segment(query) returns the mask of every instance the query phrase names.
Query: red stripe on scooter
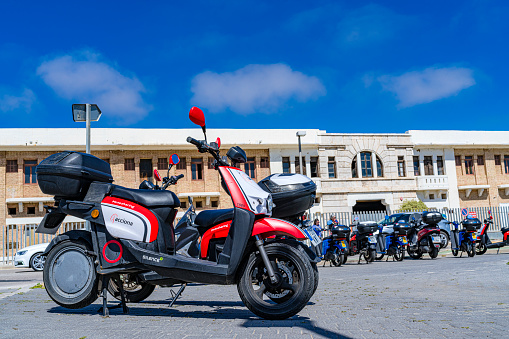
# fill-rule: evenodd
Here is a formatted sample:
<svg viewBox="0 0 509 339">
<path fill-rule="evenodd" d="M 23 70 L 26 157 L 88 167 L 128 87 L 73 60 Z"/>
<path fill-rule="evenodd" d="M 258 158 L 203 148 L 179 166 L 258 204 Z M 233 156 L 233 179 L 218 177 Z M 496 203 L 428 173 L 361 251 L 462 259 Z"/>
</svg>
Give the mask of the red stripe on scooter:
<svg viewBox="0 0 509 339">
<path fill-rule="evenodd" d="M 141 214 L 149 220 L 150 226 L 150 237 L 148 242 L 152 242 L 157 238 L 159 226 L 157 218 L 151 211 L 146 208 L 131 201 L 109 196 L 106 196 L 101 202 L 122 207 L 127 208 Z"/>
<path fill-rule="evenodd" d="M 219 169 L 221 175 L 227 186 L 232 198 L 233 202 L 236 207 L 250 211 L 249 205 L 240 188 L 237 183 L 228 169 L 239 170 L 238 168 L 234 167 L 220 166 Z"/>
</svg>

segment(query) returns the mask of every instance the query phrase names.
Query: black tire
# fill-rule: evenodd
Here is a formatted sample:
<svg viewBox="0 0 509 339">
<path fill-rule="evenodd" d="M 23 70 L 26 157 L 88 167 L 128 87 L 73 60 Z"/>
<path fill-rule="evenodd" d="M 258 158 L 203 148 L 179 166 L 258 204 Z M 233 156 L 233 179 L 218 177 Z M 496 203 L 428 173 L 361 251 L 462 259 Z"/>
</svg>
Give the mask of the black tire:
<svg viewBox="0 0 509 339">
<path fill-rule="evenodd" d="M 475 247 L 475 253 L 478 255 L 483 255 L 487 250 L 487 246 L 484 244 L 481 243 L 479 244 Z"/>
<path fill-rule="evenodd" d="M 454 249 L 452 249 L 452 253 L 454 257 L 455 255 L 455 258 L 458 254 L 458 250 Z"/>
<path fill-rule="evenodd" d="M 378 254 L 378 252 L 375 257 L 376 260 L 380 260 L 384 258 L 385 254 L 383 253 Z"/>
<path fill-rule="evenodd" d="M 31 268 L 35 271 L 43 271 L 44 267 L 44 262 L 45 264 L 46 257 L 42 255 L 42 252 L 37 252 L 39 253 L 35 253 L 31 258 L 29 264 Z"/>
<path fill-rule="evenodd" d="M 376 254 L 376 250 L 370 249 L 368 249 L 368 254 L 366 258 L 367 261 L 369 262 L 373 262 L 375 260 Z"/>
<path fill-rule="evenodd" d="M 440 248 L 446 248 L 449 244 L 450 239 L 449 238 L 448 234 L 444 231 L 442 231 L 444 230 L 440 231 L 440 235 L 441 241 Z"/>
<path fill-rule="evenodd" d="M 433 259 L 437 258 L 439 251 L 439 249 L 433 246 L 431 252 L 429 252 L 429 255 L 431 259 Z"/>
<path fill-rule="evenodd" d="M 468 257 L 474 257 L 476 253 L 475 250 L 475 244 L 469 243 L 467 243 L 467 246 L 466 250 Z"/>
<path fill-rule="evenodd" d="M 302 310 L 312 296 L 317 286 L 315 282 L 315 275 L 317 271 L 313 269 L 308 257 L 302 254 L 302 252 L 287 244 L 275 242 L 264 246 L 270 261 L 277 264 L 273 266 L 283 267 L 290 271 L 291 277 L 287 271 L 284 276 L 280 272 L 276 272 L 283 285 L 271 286 L 270 281 L 267 276 L 265 266 L 261 257 L 258 252 L 252 252 L 246 262 L 243 264 L 239 281 L 237 285 L 239 295 L 246 307 L 257 315 L 265 319 L 272 320 L 286 319 L 296 314 Z M 286 294 L 283 298 L 274 298 L 274 294 Z M 265 296 L 269 300 L 263 300 Z M 257 291 L 253 288 L 258 287 Z M 293 290 L 288 287 L 292 286 Z"/>
<path fill-rule="evenodd" d="M 420 250 L 412 251 L 409 249 L 408 248 L 407 252 L 409 256 L 413 259 L 420 259 L 422 256 L 422 252 Z"/>
<path fill-rule="evenodd" d="M 127 302 L 137 303 L 143 301 L 152 294 L 155 288 L 155 285 L 148 284 L 143 282 L 139 282 L 134 278 L 127 275 L 121 275 L 121 279 L 124 283 L 124 289 Z M 110 294 L 111 295 L 118 300 L 121 300 L 120 290 L 116 279 L 110 278 L 108 284 L 107 289 Z"/>
<path fill-rule="evenodd" d="M 404 247 L 398 244 L 396 252 L 394 255 L 395 259 L 398 261 L 403 261 L 405 255 L 405 251 Z"/>
<path fill-rule="evenodd" d="M 43 275 L 44 286 L 50 298 L 60 306 L 71 309 L 77 309 L 85 307 L 93 303 L 98 297 L 98 279 L 94 262 L 94 258 L 88 255 L 86 251 L 93 251 L 86 242 L 78 240 L 66 240 L 55 245 L 50 251 L 48 255 L 44 266 Z"/>
<path fill-rule="evenodd" d="M 342 264 L 345 264 L 347 261 L 348 255 L 347 253 L 343 253 L 343 257 L 342 260 L 343 258 Z"/>
<path fill-rule="evenodd" d="M 332 257 L 331 261 L 334 266 L 339 267 L 342 265 L 343 258 L 343 254 L 339 252 L 339 251 L 336 247 L 333 251 Z"/>
</svg>

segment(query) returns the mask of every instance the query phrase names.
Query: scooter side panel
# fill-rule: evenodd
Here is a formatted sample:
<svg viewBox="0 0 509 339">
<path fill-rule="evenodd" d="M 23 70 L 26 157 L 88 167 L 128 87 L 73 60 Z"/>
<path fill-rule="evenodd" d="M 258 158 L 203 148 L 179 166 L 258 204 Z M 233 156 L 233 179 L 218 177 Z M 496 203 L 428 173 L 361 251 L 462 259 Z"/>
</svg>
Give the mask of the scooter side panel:
<svg viewBox="0 0 509 339">
<path fill-rule="evenodd" d="M 157 237 L 159 226 L 157 218 L 152 212 L 144 207 L 130 201 L 118 198 L 108 197 L 104 198 L 101 204 L 103 214 L 106 228 L 113 237 L 145 242 L 153 242 Z"/>
</svg>

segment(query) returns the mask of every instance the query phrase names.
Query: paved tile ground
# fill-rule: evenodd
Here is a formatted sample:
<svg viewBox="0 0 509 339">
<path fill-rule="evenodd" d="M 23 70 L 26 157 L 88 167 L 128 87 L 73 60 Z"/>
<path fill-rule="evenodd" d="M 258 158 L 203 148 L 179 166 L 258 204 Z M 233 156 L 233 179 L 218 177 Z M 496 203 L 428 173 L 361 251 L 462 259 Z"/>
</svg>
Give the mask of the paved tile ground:
<svg viewBox="0 0 509 339">
<path fill-rule="evenodd" d="M 68 310 L 58 306 L 50 300 L 43 288 L 29 289 L 26 284 L 35 284 L 42 279 L 42 275 L 24 270 L 0 270 L 0 338 L 164 338 L 335 338 L 483 338 L 509 338 L 509 251 L 496 255 L 490 250 L 486 255 L 469 258 L 440 257 L 435 260 L 427 258 L 418 260 L 406 259 L 402 262 L 384 261 L 358 265 L 353 260 L 341 267 L 320 267 L 320 283 L 317 291 L 307 307 L 298 315 L 283 321 L 268 321 L 257 318 L 242 305 L 235 286 L 189 286 L 173 308 L 168 308 L 169 288 L 158 288 L 146 302 L 130 305 L 130 315 L 123 315 L 119 309 L 111 310 L 111 318 L 103 318 L 96 313 L 101 304 L 99 299 L 92 305 L 82 310 Z M 23 285 L 19 291 L 13 284 Z"/>
</svg>

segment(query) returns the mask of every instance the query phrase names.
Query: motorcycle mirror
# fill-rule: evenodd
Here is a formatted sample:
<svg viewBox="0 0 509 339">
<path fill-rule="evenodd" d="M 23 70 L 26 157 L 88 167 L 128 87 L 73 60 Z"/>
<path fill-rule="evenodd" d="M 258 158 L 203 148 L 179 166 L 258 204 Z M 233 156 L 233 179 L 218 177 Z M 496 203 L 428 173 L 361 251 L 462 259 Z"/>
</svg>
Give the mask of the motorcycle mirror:
<svg viewBox="0 0 509 339">
<path fill-rule="evenodd" d="M 218 150 L 221 146 L 221 139 L 218 137 L 217 136 L 216 143 L 218 146 Z"/>
<path fill-rule="evenodd" d="M 179 156 L 175 153 L 171 155 L 169 159 L 169 162 L 171 165 L 175 165 L 179 163 L 180 161 L 180 160 Z"/>
<path fill-rule="evenodd" d="M 157 182 L 158 181 L 162 181 L 162 178 L 157 169 L 154 169 L 154 176 Z"/>
<path fill-rule="evenodd" d="M 189 196 L 188 195 L 188 200 L 189 204 L 193 204 L 193 197 Z"/>
<path fill-rule="evenodd" d="M 205 140 L 207 139 L 206 136 L 206 130 L 205 119 L 203 111 L 199 108 L 193 106 L 190 111 L 189 113 L 189 117 L 192 122 L 197 125 L 201 126 L 204 134 L 205 136 Z"/>
</svg>

